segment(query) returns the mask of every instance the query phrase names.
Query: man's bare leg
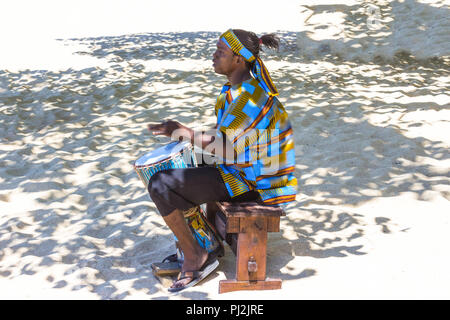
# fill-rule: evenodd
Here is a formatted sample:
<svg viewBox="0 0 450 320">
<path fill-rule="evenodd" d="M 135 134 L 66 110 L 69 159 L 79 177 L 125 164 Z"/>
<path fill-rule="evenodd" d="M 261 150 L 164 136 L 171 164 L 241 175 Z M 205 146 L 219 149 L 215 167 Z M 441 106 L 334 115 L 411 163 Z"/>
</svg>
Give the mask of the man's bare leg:
<svg viewBox="0 0 450 320">
<path fill-rule="evenodd" d="M 185 221 L 183 213 L 181 210 L 176 209 L 168 215 L 162 217 L 167 225 L 172 231 L 177 238 L 184 256 L 184 262 L 182 268 L 182 272 L 199 270 L 207 260 L 208 255 L 207 251 L 198 244 L 191 232 Z M 188 284 L 192 279 L 189 278 L 175 281 L 172 287 L 179 287 Z"/>
</svg>

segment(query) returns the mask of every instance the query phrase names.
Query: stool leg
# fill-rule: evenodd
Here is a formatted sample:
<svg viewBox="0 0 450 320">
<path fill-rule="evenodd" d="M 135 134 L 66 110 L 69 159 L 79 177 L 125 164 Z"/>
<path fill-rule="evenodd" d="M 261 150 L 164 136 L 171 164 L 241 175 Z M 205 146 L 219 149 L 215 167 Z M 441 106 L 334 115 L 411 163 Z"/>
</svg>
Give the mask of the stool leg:
<svg viewBox="0 0 450 320">
<path fill-rule="evenodd" d="M 251 217 L 247 218 L 241 219 L 240 226 L 240 232 L 238 238 L 238 242 L 236 262 L 236 280 L 241 281 L 250 281 L 265 280 L 266 274 L 266 260 L 267 238 L 267 222 L 265 217 Z M 249 262 L 256 264 L 255 268 L 257 271 L 249 272 Z"/>
<path fill-rule="evenodd" d="M 238 236 L 238 244 L 236 262 L 236 280 L 224 280 L 219 282 L 219 293 L 241 290 L 258 290 L 281 289 L 281 279 L 266 279 L 266 261 L 267 239 L 267 217 L 248 217 L 240 219 L 240 232 Z"/>
</svg>

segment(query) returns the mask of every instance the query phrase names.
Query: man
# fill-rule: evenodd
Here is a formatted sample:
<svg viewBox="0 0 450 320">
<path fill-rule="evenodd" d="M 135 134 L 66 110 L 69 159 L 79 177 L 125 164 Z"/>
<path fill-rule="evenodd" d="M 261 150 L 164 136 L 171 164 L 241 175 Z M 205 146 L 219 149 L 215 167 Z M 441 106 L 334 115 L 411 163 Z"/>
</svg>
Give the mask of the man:
<svg viewBox="0 0 450 320">
<path fill-rule="evenodd" d="M 213 65 L 215 72 L 226 76 L 228 80 L 217 99 L 215 109 L 217 123 L 211 132 L 197 132 L 175 121 L 168 121 L 158 124 L 149 124 L 149 130 L 156 135 L 163 135 L 174 138 L 183 137 L 199 147 L 212 153 L 223 162 L 211 166 L 183 169 L 171 169 L 157 173 L 150 180 L 148 190 L 165 222 L 177 238 L 184 256 L 184 260 L 179 277 L 168 291 L 178 291 L 195 284 L 215 269 L 217 262 L 207 258 L 209 253 L 196 242 L 184 220 L 183 211 L 199 204 L 216 201 L 256 201 L 268 205 L 283 205 L 295 200 L 297 181 L 293 174 L 295 167 L 293 132 L 286 111 L 277 98 L 278 93 L 259 55 L 262 45 L 273 48 L 278 48 L 278 39 L 273 35 L 265 35 L 259 38 L 252 32 L 230 29 L 221 35 L 216 45 L 217 49 L 213 55 Z"/>
</svg>

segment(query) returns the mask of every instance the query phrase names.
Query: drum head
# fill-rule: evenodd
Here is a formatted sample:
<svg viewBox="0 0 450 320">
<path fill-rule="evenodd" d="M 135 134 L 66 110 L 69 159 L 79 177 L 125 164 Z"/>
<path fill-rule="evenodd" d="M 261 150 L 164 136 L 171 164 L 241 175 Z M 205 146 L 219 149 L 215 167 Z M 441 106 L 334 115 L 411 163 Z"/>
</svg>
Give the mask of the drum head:
<svg viewBox="0 0 450 320">
<path fill-rule="evenodd" d="M 171 158 L 171 156 L 178 154 L 182 150 L 191 146 L 189 142 L 184 141 L 182 142 L 178 142 L 174 141 L 164 146 L 158 148 L 154 150 L 147 153 L 135 161 L 135 166 L 141 166 L 148 165 L 159 162 L 163 160 Z"/>
</svg>

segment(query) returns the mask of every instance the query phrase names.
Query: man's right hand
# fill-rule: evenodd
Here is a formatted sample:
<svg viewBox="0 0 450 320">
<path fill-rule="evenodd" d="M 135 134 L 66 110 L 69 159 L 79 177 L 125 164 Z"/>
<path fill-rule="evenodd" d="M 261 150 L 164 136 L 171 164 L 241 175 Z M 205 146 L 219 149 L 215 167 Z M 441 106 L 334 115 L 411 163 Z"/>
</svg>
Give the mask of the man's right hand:
<svg viewBox="0 0 450 320">
<path fill-rule="evenodd" d="M 175 141 L 189 140 L 193 144 L 194 135 L 194 131 L 191 129 L 183 125 L 176 121 L 170 120 L 163 122 L 159 124 L 148 124 L 148 128 L 150 132 L 154 135 L 163 135 L 168 137 Z"/>
</svg>

